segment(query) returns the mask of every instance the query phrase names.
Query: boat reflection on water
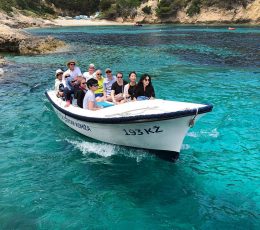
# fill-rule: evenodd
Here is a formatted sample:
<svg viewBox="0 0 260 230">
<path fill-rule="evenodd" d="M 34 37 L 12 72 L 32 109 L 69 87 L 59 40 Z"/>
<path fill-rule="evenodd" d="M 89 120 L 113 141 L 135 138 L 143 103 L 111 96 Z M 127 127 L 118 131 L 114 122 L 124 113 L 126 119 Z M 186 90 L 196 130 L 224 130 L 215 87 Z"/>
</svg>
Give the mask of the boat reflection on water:
<svg viewBox="0 0 260 230">
<path fill-rule="evenodd" d="M 141 23 L 137 22 L 134 24 L 134 26 L 141 27 L 143 26 Z"/>
</svg>

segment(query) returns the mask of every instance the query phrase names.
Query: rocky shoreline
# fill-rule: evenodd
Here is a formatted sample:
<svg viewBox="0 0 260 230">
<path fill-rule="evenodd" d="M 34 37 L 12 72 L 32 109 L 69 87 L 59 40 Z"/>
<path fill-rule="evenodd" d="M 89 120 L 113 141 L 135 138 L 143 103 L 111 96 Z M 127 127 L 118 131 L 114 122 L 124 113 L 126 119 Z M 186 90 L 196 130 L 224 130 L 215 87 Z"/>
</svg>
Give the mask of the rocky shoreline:
<svg viewBox="0 0 260 230">
<path fill-rule="evenodd" d="M 65 43 L 54 38 L 50 37 L 39 37 L 33 36 L 19 29 L 17 29 L 11 28 L 7 26 L 1 25 L 0 34 L 0 52 L 12 52 L 20 54 L 37 54 L 48 53 L 56 50 L 56 49 L 65 45 Z"/>
<path fill-rule="evenodd" d="M 55 26 L 55 24 L 48 20 L 37 18 L 28 17 L 23 15 L 18 12 L 15 12 L 10 16 L 0 11 L 0 52 L 11 52 L 19 54 L 27 55 L 36 54 L 40 54 L 53 52 L 60 48 L 64 47 L 66 44 L 62 41 L 59 40 L 52 37 L 42 37 L 34 36 L 29 33 L 24 31 L 23 28 L 34 27 L 38 27 Z M 0 56 L 0 67 L 5 65 L 9 63 L 3 58 L 3 56 Z"/>
</svg>

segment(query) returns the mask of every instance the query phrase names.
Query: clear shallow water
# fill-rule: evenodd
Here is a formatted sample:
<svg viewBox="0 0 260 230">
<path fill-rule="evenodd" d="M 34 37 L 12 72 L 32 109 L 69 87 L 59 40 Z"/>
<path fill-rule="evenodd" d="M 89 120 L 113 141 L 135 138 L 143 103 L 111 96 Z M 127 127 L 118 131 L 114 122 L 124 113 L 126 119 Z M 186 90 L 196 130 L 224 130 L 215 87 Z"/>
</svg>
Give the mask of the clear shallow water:
<svg viewBox="0 0 260 230">
<path fill-rule="evenodd" d="M 30 30 L 34 34 L 54 36 L 66 41 L 70 46 L 69 51 L 54 54 L 33 56 L 7 56 L 13 63 L 6 71 L 6 75 L 0 78 L 0 99 L 2 115 L 0 121 L 0 227 L 6 229 L 138 229 L 259 229 L 260 199 L 260 176 L 259 137 L 260 61 L 259 56 L 260 32 L 259 27 L 242 27 L 234 31 L 228 31 L 226 27 L 208 27 L 174 26 L 117 27 L 87 27 L 44 29 Z M 91 61 L 104 69 L 109 66 L 116 71 L 121 70 L 127 75 L 128 71 L 135 70 L 140 74 L 146 72 L 152 74 L 157 96 L 161 98 L 194 102 L 211 102 L 214 106 L 214 110 L 202 118 L 187 135 L 184 141 L 179 161 L 174 164 L 150 155 L 147 151 L 115 146 L 93 141 L 73 131 L 60 122 L 54 113 L 44 95 L 44 91 L 52 87 L 54 82 L 54 73 L 57 68 L 64 67 L 65 62 L 72 58 L 77 59 L 83 71 Z"/>
</svg>

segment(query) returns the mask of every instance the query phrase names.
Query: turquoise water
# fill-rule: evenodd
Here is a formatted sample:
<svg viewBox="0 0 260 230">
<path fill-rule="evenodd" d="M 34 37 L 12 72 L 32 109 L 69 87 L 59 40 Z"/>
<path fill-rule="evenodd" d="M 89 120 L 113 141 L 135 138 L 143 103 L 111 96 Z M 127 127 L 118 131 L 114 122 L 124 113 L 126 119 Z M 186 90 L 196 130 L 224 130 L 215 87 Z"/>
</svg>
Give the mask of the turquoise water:
<svg viewBox="0 0 260 230">
<path fill-rule="evenodd" d="M 234 31 L 228 31 L 227 27 L 167 26 L 160 25 L 137 28 L 129 26 L 88 27 L 44 29 L 29 30 L 32 33 L 45 36 L 52 35 L 69 43 L 69 50 L 54 54 L 33 56 L 7 56 L 12 64 L 5 68 L 6 74 L 0 78 L 0 100 L 1 104 L 0 131 L 0 229 L 260 229 L 260 159 L 259 155 L 260 79 L 260 27 L 239 27 Z M 198 102 L 208 102 L 214 105 L 213 112 L 206 115 L 189 131 L 184 141 L 179 160 L 175 163 L 165 161 L 144 151 L 97 142 L 80 135 L 64 125 L 56 116 L 44 95 L 45 90 L 53 86 L 55 69 L 65 66 L 67 59 L 76 58 L 81 68 L 84 72 L 90 62 L 102 68 L 110 67 L 115 71 L 123 71 L 126 77 L 129 71 L 136 70 L 139 76 L 146 71 L 152 75 L 157 97 L 181 101 Z"/>
</svg>

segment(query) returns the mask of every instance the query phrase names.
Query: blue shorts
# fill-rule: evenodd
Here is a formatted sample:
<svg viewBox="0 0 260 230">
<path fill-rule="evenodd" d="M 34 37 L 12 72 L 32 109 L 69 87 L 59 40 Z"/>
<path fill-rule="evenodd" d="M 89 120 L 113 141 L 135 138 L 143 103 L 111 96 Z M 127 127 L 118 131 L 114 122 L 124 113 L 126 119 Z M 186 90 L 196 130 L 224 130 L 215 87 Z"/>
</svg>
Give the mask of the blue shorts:
<svg viewBox="0 0 260 230">
<path fill-rule="evenodd" d="M 149 100 L 151 98 L 144 96 L 138 96 L 137 99 L 137 101 L 145 100 Z"/>
<path fill-rule="evenodd" d="M 95 97 L 103 97 L 103 93 L 97 93 L 99 94 L 95 94 Z"/>
</svg>

